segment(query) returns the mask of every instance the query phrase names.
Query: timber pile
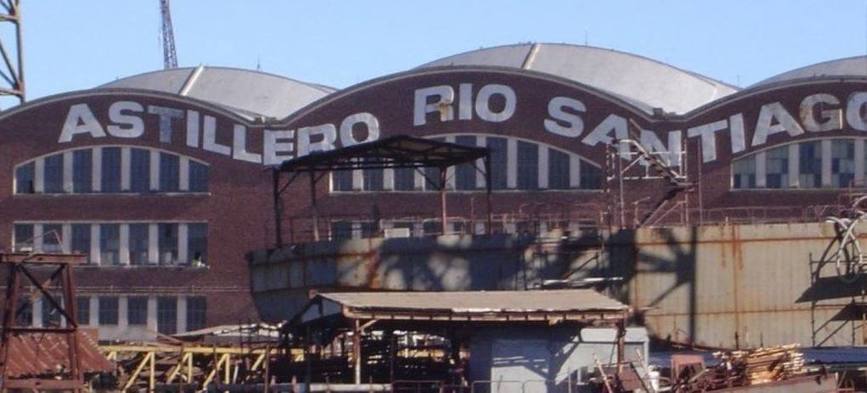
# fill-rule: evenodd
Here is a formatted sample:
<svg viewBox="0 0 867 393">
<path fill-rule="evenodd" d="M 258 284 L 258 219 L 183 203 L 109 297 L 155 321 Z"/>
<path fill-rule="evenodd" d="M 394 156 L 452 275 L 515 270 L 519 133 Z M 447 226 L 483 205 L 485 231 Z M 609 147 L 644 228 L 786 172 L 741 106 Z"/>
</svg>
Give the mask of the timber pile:
<svg viewBox="0 0 867 393">
<path fill-rule="evenodd" d="M 713 353 L 718 358 L 722 361 L 718 367 L 730 382 L 733 377 L 745 385 L 755 385 L 784 380 L 805 373 L 803 354 L 798 350 L 798 344 L 760 348 L 752 350 Z"/>
</svg>

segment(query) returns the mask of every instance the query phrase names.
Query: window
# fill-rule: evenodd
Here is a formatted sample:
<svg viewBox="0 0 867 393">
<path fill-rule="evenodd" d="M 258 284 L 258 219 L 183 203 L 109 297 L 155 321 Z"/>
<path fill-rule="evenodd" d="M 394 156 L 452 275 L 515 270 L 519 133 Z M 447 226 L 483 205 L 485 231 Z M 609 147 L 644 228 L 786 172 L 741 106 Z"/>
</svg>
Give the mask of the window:
<svg viewBox="0 0 867 393">
<path fill-rule="evenodd" d="M 352 185 L 353 171 L 349 170 L 344 170 L 340 171 L 334 171 L 331 173 L 332 179 L 332 191 L 352 191 Z"/>
<path fill-rule="evenodd" d="M 90 224 L 71 224 L 71 252 L 78 253 L 89 254 L 91 247 L 91 228 Z"/>
<path fill-rule="evenodd" d="M 105 193 L 116 193 L 121 191 L 121 149 L 118 147 L 107 147 L 102 148 L 101 191 Z"/>
<path fill-rule="evenodd" d="M 789 146 L 781 146 L 776 148 L 768 150 L 766 154 L 766 188 L 788 188 L 790 183 L 789 180 Z"/>
<path fill-rule="evenodd" d="M 831 141 L 831 185 L 834 187 L 850 187 L 854 182 L 855 166 L 854 168 L 855 158 L 855 141 L 851 139 L 835 139 Z"/>
<path fill-rule="evenodd" d="M 120 263 L 119 258 L 119 249 L 120 243 L 119 224 L 100 224 L 100 263 L 103 265 L 116 265 Z"/>
<path fill-rule="evenodd" d="M 63 170 L 64 172 L 63 158 L 63 154 L 56 154 L 44 158 L 44 191 L 47 193 L 63 193 Z"/>
<path fill-rule="evenodd" d="M 580 161 L 580 187 L 583 189 L 601 189 L 603 182 L 603 174 L 601 169 L 595 166 L 589 164 L 585 161 Z"/>
<path fill-rule="evenodd" d="M 548 189 L 566 189 L 570 188 L 570 156 L 566 153 L 561 152 L 554 149 L 548 149 Z"/>
<path fill-rule="evenodd" d="M 90 325 L 90 298 L 86 296 L 80 296 L 76 298 L 76 306 L 77 310 L 76 321 L 79 325 Z"/>
<path fill-rule="evenodd" d="M 733 188 L 738 189 L 750 189 L 756 187 L 756 156 L 751 156 L 735 160 L 732 165 L 733 181 Z"/>
<path fill-rule="evenodd" d="M 207 224 L 201 223 L 196 223 L 194 224 L 188 224 L 188 232 L 187 247 L 190 258 L 191 264 L 196 267 L 203 266 L 207 263 L 207 233 L 208 229 Z"/>
<path fill-rule="evenodd" d="M 537 144 L 521 141 L 517 141 L 517 188 L 527 190 L 538 189 L 538 153 L 539 147 Z"/>
<path fill-rule="evenodd" d="M 424 190 L 439 190 L 441 186 L 440 181 L 440 176 L 441 172 L 439 168 L 433 167 L 427 167 L 422 169 L 425 178 L 424 183 Z M 446 138 L 431 138 L 435 141 L 444 142 Z"/>
<path fill-rule="evenodd" d="M 189 164 L 190 175 L 189 173 L 189 191 L 194 192 L 208 192 L 209 174 L 209 169 L 207 165 L 191 160 L 190 159 Z"/>
<path fill-rule="evenodd" d="M 33 326 L 33 305 L 27 297 L 21 296 L 23 297 L 19 297 L 18 306 L 16 310 L 15 320 L 19 326 Z"/>
<path fill-rule="evenodd" d="M 159 191 L 166 192 L 179 192 L 179 157 L 176 155 L 164 153 L 160 153 L 159 156 L 160 161 L 159 170 L 160 170 L 159 177 L 160 180 L 159 185 Z"/>
<path fill-rule="evenodd" d="M 128 297 L 127 302 L 127 320 L 129 325 L 147 325 L 148 303 L 148 298 L 141 296 L 135 296 L 133 297 Z"/>
<path fill-rule="evenodd" d="M 206 317 L 207 305 L 205 297 L 187 297 L 187 313 L 186 317 L 187 321 L 187 330 L 189 331 L 201 329 L 206 327 Z"/>
<path fill-rule="evenodd" d="M 455 188 L 459 190 L 472 190 L 477 188 L 476 183 L 476 168 L 474 163 L 464 163 L 466 164 L 461 164 L 455 167 Z M 476 136 L 457 136 L 454 143 L 465 146 L 476 146 Z"/>
<path fill-rule="evenodd" d="M 394 171 L 394 189 L 400 191 L 410 191 L 415 190 L 415 182 L 416 168 L 396 168 Z"/>
<path fill-rule="evenodd" d="M 44 224 L 42 227 L 42 252 L 53 253 L 63 253 L 62 246 L 63 243 L 62 238 L 63 230 L 61 224 Z"/>
<path fill-rule="evenodd" d="M 346 240 L 352 238 L 352 223 L 348 221 L 336 221 L 331 223 L 331 240 L 335 241 L 338 240 Z"/>
<path fill-rule="evenodd" d="M 172 297 L 157 297 L 157 329 L 159 333 L 169 335 L 177 333 L 177 305 L 176 298 Z"/>
<path fill-rule="evenodd" d="M 30 194 L 35 192 L 34 178 L 35 168 L 35 164 L 31 162 L 27 164 L 19 166 L 16 170 L 15 181 L 15 189 L 17 194 Z"/>
<path fill-rule="evenodd" d="M 143 265 L 149 263 L 149 225 L 147 224 L 135 223 L 137 224 L 129 224 L 129 243 L 128 247 L 129 251 L 129 260 L 131 265 Z"/>
<path fill-rule="evenodd" d="M 162 223 L 158 225 L 158 239 L 159 263 L 165 265 L 173 265 L 178 263 L 178 224 L 174 223 Z"/>
<path fill-rule="evenodd" d="M 92 192 L 93 165 L 92 150 L 88 149 L 84 149 L 82 150 L 77 150 L 72 153 L 73 165 L 73 192 L 78 193 L 88 193 Z"/>
<path fill-rule="evenodd" d="M 821 141 L 816 141 L 812 142 L 799 143 L 799 184 L 801 188 L 817 188 L 822 186 L 822 156 Z"/>
<path fill-rule="evenodd" d="M 59 310 L 50 302 L 46 296 L 42 296 L 41 300 L 42 320 L 42 327 L 56 327 L 61 326 L 61 314 Z M 59 299 L 59 298 L 55 296 L 55 299 Z"/>
<path fill-rule="evenodd" d="M 34 225 L 32 224 L 14 224 L 14 248 L 16 252 L 29 252 L 33 251 Z"/>
<path fill-rule="evenodd" d="M 134 192 L 143 193 L 150 191 L 150 150 L 132 148 L 130 152 L 130 191 Z"/>
<path fill-rule="evenodd" d="M 362 172 L 363 186 L 363 190 L 368 191 L 382 191 L 384 188 L 384 173 L 383 169 L 363 169 Z M 370 160 L 371 164 L 375 164 L 378 160 L 372 159 L 374 160 Z"/>
<path fill-rule="evenodd" d="M 505 138 L 491 137 L 487 137 L 486 142 L 487 146 L 490 150 L 491 182 L 491 188 L 496 190 L 507 189 L 507 141 Z"/>
<path fill-rule="evenodd" d="M 100 325 L 118 325 L 118 312 L 119 306 L 117 297 L 106 297 L 102 296 L 98 298 L 99 309 L 98 320 Z"/>
</svg>

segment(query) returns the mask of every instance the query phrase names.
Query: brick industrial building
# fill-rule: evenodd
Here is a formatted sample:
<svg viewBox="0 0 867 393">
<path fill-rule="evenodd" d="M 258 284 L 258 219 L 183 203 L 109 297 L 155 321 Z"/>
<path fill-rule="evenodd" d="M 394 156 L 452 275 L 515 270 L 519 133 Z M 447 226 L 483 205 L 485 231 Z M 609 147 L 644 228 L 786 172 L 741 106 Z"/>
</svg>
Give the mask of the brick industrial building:
<svg viewBox="0 0 867 393">
<path fill-rule="evenodd" d="M 587 227 L 814 220 L 865 185 L 864 133 L 867 129 L 867 69 L 864 58 L 844 59 L 789 72 L 743 89 L 634 55 L 604 49 L 557 44 L 526 44 L 484 49 L 448 57 L 411 70 L 337 90 L 256 72 L 204 67 L 156 72 L 122 79 L 99 88 L 49 97 L 0 113 L 0 195 L 0 240 L 7 249 L 86 252 L 91 264 L 78 270 L 80 320 L 99 326 L 102 339 L 133 339 L 258 318 L 250 297 L 246 253 L 275 246 L 271 174 L 265 169 L 286 159 L 403 134 L 491 149 L 494 226 L 486 228 L 485 175 L 469 164 L 451 168 L 448 175 L 448 233 L 481 234 L 486 232 L 543 234 L 555 230 L 575 232 Z M 439 197 L 428 181 L 432 171 L 399 170 L 336 172 L 317 185 L 320 239 L 383 237 L 441 235 Z M 313 240 L 308 184 L 296 181 L 282 194 L 283 232 L 289 244 Z M 43 323 L 53 314 L 37 301 L 29 317 L 35 325 Z M 611 142 L 634 138 L 639 146 Z"/>
</svg>

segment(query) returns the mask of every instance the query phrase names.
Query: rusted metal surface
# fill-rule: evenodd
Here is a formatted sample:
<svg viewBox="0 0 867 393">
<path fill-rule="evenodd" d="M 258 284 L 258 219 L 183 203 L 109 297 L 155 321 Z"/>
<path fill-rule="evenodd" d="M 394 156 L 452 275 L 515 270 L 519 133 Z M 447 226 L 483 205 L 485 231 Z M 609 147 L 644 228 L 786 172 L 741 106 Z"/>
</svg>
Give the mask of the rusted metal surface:
<svg viewBox="0 0 867 393">
<path fill-rule="evenodd" d="M 7 363 L 7 376 L 14 378 L 21 378 L 56 374 L 60 370 L 69 370 L 68 345 L 64 335 L 53 333 L 31 334 L 14 335 L 10 337 L 10 356 Z M 114 365 L 102 355 L 94 337 L 96 333 L 95 329 L 82 329 L 77 332 L 79 347 L 77 353 L 82 373 L 114 372 Z"/>
<path fill-rule="evenodd" d="M 83 388 L 85 365 L 93 372 L 111 370 L 112 366 L 96 349 L 95 343 L 82 344 L 86 339 L 78 329 L 75 290 L 72 267 L 83 262 L 86 256 L 79 254 L 49 254 L 14 253 L 0 255 L 0 266 L 7 267 L 7 272 L 2 325 L 0 337 L 0 376 L 4 389 L 28 389 L 32 390 L 57 389 L 77 391 Z M 25 283 L 32 287 L 31 297 L 42 299 L 51 311 L 58 314 L 58 320 L 43 326 L 31 327 L 20 318 L 24 309 L 21 303 Z M 42 273 L 48 273 L 48 279 L 38 278 L 35 267 L 40 267 Z"/>
</svg>

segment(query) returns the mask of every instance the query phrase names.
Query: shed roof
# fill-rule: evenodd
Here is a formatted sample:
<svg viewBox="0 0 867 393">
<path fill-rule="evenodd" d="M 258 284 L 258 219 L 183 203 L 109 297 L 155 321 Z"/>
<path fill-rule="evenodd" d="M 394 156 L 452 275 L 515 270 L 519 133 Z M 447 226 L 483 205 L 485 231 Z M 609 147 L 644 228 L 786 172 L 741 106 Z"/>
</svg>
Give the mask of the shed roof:
<svg viewBox="0 0 867 393">
<path fill-rule="evenodd" d="M 405 135 L 396 135 L 390 137 L 329 151 L 312 153 L 304 156 L 285 161 L 279 166 L 279 171 L 292 172 L 300 172 L 361 169 L 437 167 L 446 167 L 463 163 L 472 162 L 488 155 L 488 148 L 468 146 Z"/>
<path fill-rule="evenodd" d="M 585 321 L 622 319 L 629 306 L 589 289 L 565 289 L 561 290 L 509 291 L 399 292 L 339 292 L 318 294 L 296 318 L 296 322 L 305 323 L 328 317 L 340 316 L 351 319 L 372 319 L 454 321 L 485 321 L 512 322 L 568 320 Z"/>
</svg>

